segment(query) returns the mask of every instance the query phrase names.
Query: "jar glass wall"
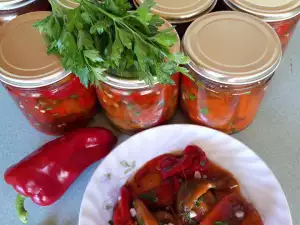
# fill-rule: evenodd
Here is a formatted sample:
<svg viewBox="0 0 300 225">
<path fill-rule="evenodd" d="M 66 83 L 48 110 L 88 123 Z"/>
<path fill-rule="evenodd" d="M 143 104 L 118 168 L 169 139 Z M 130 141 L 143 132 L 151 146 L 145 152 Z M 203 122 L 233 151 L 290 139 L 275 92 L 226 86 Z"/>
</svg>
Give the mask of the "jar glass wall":
<svg viewBox="0 0 300 225">
<path fill-rule="evenodd" d="M 300 0 L 294 0 L 290 1 L 280 0 L 276 2 L 278 3 L 273 3 L 273 1 L 265 0 L 261 0 L 259 4 L 249 1 L 235 0 L 237 1 L 229 0 L 223 0 L 224 4 L 228 10 L 233 10 L 248 13 L 257 17 L 258 17 L 270 25 L 276 32 L 280 39 L 283 53 L 285 51 L 289 41 L 291 38 L 298 22 L 300 17 L 300 10 L 299 6 L 300 4 Z"/>
<path fill-rule="evenodd" d="M 171 77 L 175 83 L 174 85 L 167 85 L 157 84 L 153 86 L 149 86 L 144 88 L 130 89 L 117 87 L 101 82 L 98 88 L 96 89 L 99 101 L 107 116 L 112 123 L 124 133 L 133 133 L 165 123 L 174 115 L 177 106 L 180 74 L 176 74 Z"/>
<path fill-rule="evenodd" d="M 62 134 L 67 131 L 73 130 L 73 129 L 86 126 L 89 121 L 96 113 L 96 97 L 94 88 L 91 87 L 87 89 L 81 84 L 79 79 L 71 73 L 69 76 L 58 82 L 47 86 L 36 88 L 30 88 L 28 89 L 15 87 L 5 84 L 4 86 L 13 98 L 20 109 L 29 121 L 33 127 L 44 133 L 54 135 Z"/>
<path fill-rule="evenodd" d="M 210 127 L 231 134 L 243 130 L 251 124 L 255 117 L 268 85 L 270 78 L 266 79 L 254 84 L 241 86 L 224 85 L 214 82 L 202 79 L 200 79 L 191 69 L 189 73 L 194 74 L 195 79 L 194 81 L 187 77 L 182 77 L 181 88 L 180 105 L 184 112 L 194 123 Z"/>
</svg>

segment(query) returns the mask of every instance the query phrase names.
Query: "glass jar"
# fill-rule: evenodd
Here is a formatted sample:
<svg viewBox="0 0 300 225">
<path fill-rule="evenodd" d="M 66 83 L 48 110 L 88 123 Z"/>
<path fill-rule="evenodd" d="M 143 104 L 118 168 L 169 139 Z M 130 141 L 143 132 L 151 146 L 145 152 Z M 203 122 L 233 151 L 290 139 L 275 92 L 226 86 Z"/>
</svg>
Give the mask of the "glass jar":
<svg viewBox="0 0 300 225">
<path fill-rule="evenodd" d="M 180 74 L 171 75 L 175 85 L 163 85 L 156 82 L 151 86 L 142 81 L 131 79 L 127 79 L 111 74 L 107 74 L 106 81 L 100 82 L 98 88 L 96 89 L 99 101 L 107 116 L 112 123 L 123 132 L 130 134 L 165 123 L 174 115 L 178 102 L 178 98 Z M 178 41 L 170 50 L 172 52 L 180 52 L 180 47 L 179 36 Z M 166 22 L 162 29 L 166 29 L 172 25 Z"/>
<path fill-rule="evenodd" d="M 95 90 L 91 87 L 87 89 L 81 84 L 79 79 L 75 75 L 65 71 L 60 64 L 59 58 L 53 55 L 48 57 L 45 44 L 41 34 L 36 29 L 32 27 L 33 23 L 46 17 L 50 12 L 35 12 L 22 15 L 11 21 L 0 29 L 0 45 L 2 46 L 0 50 L 0 79 L 2 83 L 31 124 L 38 130 L 47 134 L 58 135 L 76 128 L 86 126 L 89 121 L 95 114 L 97 100 Z"/>
<path fill-rule="evenodd" d="M 186 1 L 178 0 L 155 0 L 156 4 L 152 9 L 152 12 L 159 15 L 174 25 L 180 37 L 182 37 L 190 23 L 199 17 L 208 13 L 216 6 L 217 0 L 184 0 Z M 137 6 L 143 3 L 144 0 L 133 0 L 134 4 Z"/>
<path fill-rule="evenodd" d="M 229 11 L 209 14 L 193 22 L 186 32 L 183 41 L 183 48 L 186 54 L 191 58 L 191 62 L 187 66 L 194 80 L 182 76 L 181 86 L 180 101 L 181 107 L 186 115 L 195 123 L 213 128 L 230 134 L 240 131 L 244 129 L 251 124 L 258 110 L 270 80 L 281 60 L 282 54 L 279 38 L 271 27 L 259 19 L 248 14 Z"/>
<path fill-rule="evenodd" d="M 252 0 L 223 0 L 229 8 L 236 11 L 246 12 L 260 18 L 272 26 L 280 38 L 283 52 L 284 52 L 290 39 L 291 38 L 296 27 L 296 25 L 300 17 L 300 0 L 276 0 L 278 1 L 262 0 L 258 1 Z"/>
<path fill-rule="evenodd" d="M 46 0 L 1 0 L 0 3 L 0 26 L 1 26 L 19 15 L 31 12 L 38 11 L 47 11 L 51 9 L 51 7 L 48 1 Z"/>
</svg>

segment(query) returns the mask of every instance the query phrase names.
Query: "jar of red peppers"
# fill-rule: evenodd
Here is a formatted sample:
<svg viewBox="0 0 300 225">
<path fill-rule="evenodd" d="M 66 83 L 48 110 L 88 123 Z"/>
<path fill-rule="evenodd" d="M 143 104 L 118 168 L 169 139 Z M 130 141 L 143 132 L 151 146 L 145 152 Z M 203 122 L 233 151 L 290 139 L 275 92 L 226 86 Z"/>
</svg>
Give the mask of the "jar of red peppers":
<svg viewBox="0 0 300 225">
<path fill-rule="evenodd" d="M 178 0 L 155 0 L 156 5 L 152 8 L 152 12 L 158 15 L 167 20 L 174 25 L 176 25 L 176 29 L 180 37 L 182 37 L 187 28 L 190 24 L 193 21 L 199 17 L 210 12 L 213 9 L 217 2 L 217 0 L 184 0 L 186 1 Z M 137 6 L 143 3 L 145 0 L 133 0 L 134 4 Z"/>
<path fill-rule="evenodd" d="M 3 26 L 0 30 L 0 79 L 5 87 L 29 121 L 35 128 L 42 132 L 49 134 L 57 135 L 69 130 L 87 125 L 88 121 L 95 115 L 96 95 L 95 90 L 91 87 L 87 89 L 83 86 L 75 75 L 65 71 L 61 65 L 58 57 L 51 55 L 47 55 L 44 41 L 40 33 L 33 27 L 33 23 L 46 17 L 50 13 L 46 12 L 35 12 L 20 16 Z"/>
<path fill-rule="evenodd" d="M 249 13 L 260 18 L 272 26 L 275 30 L 279 37 L 281 41 L 282 48 L 283 52 L 285 50 L 300 17 L 300 0 L 258 0 L 260 1 L 254 0 L 224 0 L 228 7 L 234 10 Z"/>
<path fill-rule="evenodd" d="M 15 18 L 16 16 L 27 13 L 35 11 L 46 11 L 51 9 L 49 2 L 46 0 L 1 0 L 0 3 L 0 26 Z"/>
<path fill-rule="evenodd" d="M 245 129 L 253 120 L 258 110 L 270 80 L 273 74 L 280 62 L 282 54 L 279 38 L 271 27 L 261 20 L 248 14 L 228 11 L 226 12 L 218 12 L 209 14 L 193 22 L 187 30 L 183 40 L 183 48 L 185 53 L 191 58 L 191 62 L 187 65 L 194 79 L 194 81 L 183 75 L 181 85 L 181 106 L 185 114 L 195 123 L 213 128 L 228 133 L 234 133 Z"/>
<path fill-rule="evenodd" d="M 99 101 L 107 116 L 112 123 L 124 133 L 134 133 L 149 128 L 165 123 L 174 115 L 177 106 L 178 100 L 179 84 L 180 74 L 171 75 L 175 85 L 164 85 L 157 82 L 153 85 L 148 85 L 143 81 L 131 79 L 126 79 L 126 73 L 122 73 L 122 77 L 112 74 L 107 74 L 106 81 L 104 82 L 100 82 L 98 88 L 96 89 Z M 171 52 L 179 52 L 180 50 L 179 36 L 177 44 L 172 47 Z M 167 21 L 163 27 L 163 29 L 171 26 Z"/>
</svg>

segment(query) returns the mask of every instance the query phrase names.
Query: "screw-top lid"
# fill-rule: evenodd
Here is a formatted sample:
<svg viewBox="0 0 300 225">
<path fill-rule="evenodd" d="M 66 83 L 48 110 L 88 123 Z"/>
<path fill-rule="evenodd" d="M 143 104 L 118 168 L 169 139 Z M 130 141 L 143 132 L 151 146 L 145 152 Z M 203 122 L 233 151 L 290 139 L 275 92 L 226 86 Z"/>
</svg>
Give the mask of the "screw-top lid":
<svg viewBox="0 0 300 225">
<path fill-rule="evenodd" d="M 79 3 L 73 0 L 56 0 L 55 2 L 61 6 L 66 9 L 73 9 L 79 6 Z"/>
<path fill-rule="evenodd" d="M 217 1 L 215 0 L 155 0 L 156 4 L 152 9 L 152 12 L 159 15 L 167 20 L 172 23 L 182 23 L 192 21 L 197 17 L 208 12 L 212 10 L 215 5 Z M 138 5 L 142 4 L 145 0 L 134 0 L 134 4 Z"/>
<path fill-rule="evenodd" d="M 220 83 L 234 85 L 242 85 L 256 82 L 270 76 L 278 66 L 280 62 L 282 54 L 280 41 L 274 30 L 267 24 L 258 18 L 244 13 L 231 11 L 212 13 L 202 17 L 193 22 L 186 31 L 183 41 L 183 48 L 185 52 L 191 59 L 190 67 L 194 70 L 201 76 L 213 81 Z"/>
<path fill-rule="evenodd" d="M 127 75 L 126 74 L 132 72 L 123 72 L 122 77 L 114 75 L 114 74 L 107 72 L 106 73 L 106 79 L 104 82 L 114 87 L 122 89 L 128 89 L 132 90 L 133 89 L 140 89 L 149 87 L 149 86 L 144 80 L 132 79 L 126 79 Z M 176 33 L 178 41 L 177 43 L 173 45 L 170 49 L 170 52 L 173 53 L 180 52 L 180 39 L 175 29 L 174 29 L 173 33 Z M 172 26 L 168 21 L 164 20 L 166 22 L 158 29 L 162 30 L 166 29 Z M 154 77 L 154 84 L 158 84 L 158 80 Z"/>
<path fill-rule="evenodd" d="M 253 14 L 254 15 L 259 17 L 264 20 L 269 22 L 273 21 L 277 21 L 284 20 L 291 18 L 299 14 L 300 12 L 300 0 L 224 0 L 225 3 L 230 7 L 235 10 L 241 11 Z"/>
<path fill-rule="evenodd" d="M 10 85 L 19 87 L 28 88 L 40 87 L 51 84 L 60 80 L 69 74 L 69 73 L 64 70 L 60 63 L 60 59 L 54 55 L 47 55 L 46 45 L 42 36 L 37 29 L 33 28 L 33 23 L 44 18 L 49 15 L 49 12 L 35 12 L 26 14 L 20 16 L 1 27 L 0 32 L 0 80 Z"/>
<path fill-rule="evenodd" d="M 1 12 L 3 10 L 10 10 L 20 8 L 29 4 L 35 1 L 36 0 L 0 0 L 0 8 Z"/>
</svg>

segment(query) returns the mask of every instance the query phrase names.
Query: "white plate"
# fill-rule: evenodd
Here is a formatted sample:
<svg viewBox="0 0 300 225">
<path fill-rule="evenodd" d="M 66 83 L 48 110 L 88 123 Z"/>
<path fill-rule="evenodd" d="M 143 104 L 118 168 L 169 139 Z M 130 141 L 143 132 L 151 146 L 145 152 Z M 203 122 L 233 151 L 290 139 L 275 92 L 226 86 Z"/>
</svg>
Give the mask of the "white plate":
<svg viewBox="0 0 300 225">
<path fill-rule="evenodd" d="M 111 154 L 106 157 L 98 167 L 92 177 L 88 185 L 84 194 L 81 206 L 79 218 L 79 225 L 107 225 L 109 220 L 111 220 L 113 208 L 119 195 L 119 189 L 126 181 L 129 176 L 142 165 L 153 158 L 161 154 L 184 148 L 188 145 L 193 144 L 200 146 L 207 154 L 210 159 L 229 171 L 238 179 L 244 196 L 256 207 L 263 219 L 265 225 L 292 225 L 292 221 L 287 201 L 282 189 L 274 175 L 264 162 L 251 150 L 245 145 L 233 138 L 223 133 L 208 128 L 192 125 L 167 125 L 144 131 L 132 137 L 118 146 Z"/>
</svg>

